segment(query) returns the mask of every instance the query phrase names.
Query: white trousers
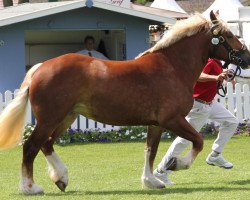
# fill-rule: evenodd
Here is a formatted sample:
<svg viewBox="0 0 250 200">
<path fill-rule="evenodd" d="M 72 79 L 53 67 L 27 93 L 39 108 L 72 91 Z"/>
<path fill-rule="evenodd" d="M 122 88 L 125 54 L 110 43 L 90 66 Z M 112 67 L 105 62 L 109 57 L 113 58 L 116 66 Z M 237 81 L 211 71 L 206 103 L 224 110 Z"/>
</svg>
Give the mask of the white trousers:
<svg viewBox="0 0 250 200">
<path fill-rule="evenodd" d="M 225 145 L 233 135 L 238 125 L 238 121 L 236 117 L 231 113 L 221 104 L 215 101 L 209 105 L 204 104 L 194 101 L 193 107 L 189 114 L 187 115 L 186 119 L 198 133 L 208 120 L 208 119 L 220 123 L 219 131 L 218 135 L 212 146 L 212 150 L 221 153 Z M 165 167 L 169 160 L 173 157 L 179 156 L 192 142 L 178 136 L 173 142 L 167 151 L 167 152 L 158 166 L 158 170 L 166 171 Z"/>
</svg>

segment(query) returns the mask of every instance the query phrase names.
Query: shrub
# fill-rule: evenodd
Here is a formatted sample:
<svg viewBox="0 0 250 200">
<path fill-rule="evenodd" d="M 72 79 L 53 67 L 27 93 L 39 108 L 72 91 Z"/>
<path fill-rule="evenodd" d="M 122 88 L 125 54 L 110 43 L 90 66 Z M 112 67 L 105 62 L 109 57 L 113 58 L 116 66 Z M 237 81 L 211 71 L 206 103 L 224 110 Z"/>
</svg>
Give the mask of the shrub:
<svg viewBox="0 0 250 200">
<path fill-rule="evenodd" d="M 120 130 L 102 131 L 99 129 L 88 129 L 84 130 L 78 129 L 74 129 L 70 128 L 56 140 L 56 144 L 63 145 L 71 143 L 77 143 L 100 142 L 112 142 L 135 141 L 141 141 L 146 139 L 147 135 L 147 128 L 144 126 L 128 126 L 118 129 Z M 235 133 L 235 134 L 239 135 L 250 136 L 250 123 L 240 123 Z M 210 134 L 214 134 L 214 135 L 218 133 L 218 127 L 216 127 L 212 124 L 207 124 L 201 129 L 200 133 L 204 136 Z M 23 136 L 23 142 L 27 140 L 27 139 L 31 134 L 34 129 L 34 125 L 28 124 L 25 128 Z M 166 139 L 170 139 L 175 138 L 175 135 L 168 131 L 162 134 L 162 138 Z"/>
<path fill-rule="evenodd" d="M 70 128 L 56 140 L 56 143 L 62 145 L 73 143 L 95 142 L 114 142 L 131 141 L 136 140 L 140 141 L 145 139 L 147 135 L 147 131 L 146 127 L 142 126 L 130 126 L 126 127 L 122 127 L 121 129 L 117 130 L 106 131 L 102 131 L 99 129 L 88 129 L 84 130 L 78 129 L 74 129 Z M 29 137 L 34 129 L 34 125 L 27 124 L 25 128 L 23 138 L 23 143 Z M 167 138 L 172 138 L 169 134 Z"/>
</svg>

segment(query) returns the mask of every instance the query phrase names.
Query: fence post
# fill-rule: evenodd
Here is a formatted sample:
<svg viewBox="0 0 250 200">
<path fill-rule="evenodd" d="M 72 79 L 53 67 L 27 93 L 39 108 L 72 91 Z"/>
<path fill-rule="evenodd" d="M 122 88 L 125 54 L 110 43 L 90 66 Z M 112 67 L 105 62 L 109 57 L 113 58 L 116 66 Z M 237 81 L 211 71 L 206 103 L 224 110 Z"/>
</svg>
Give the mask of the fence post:
<svg viewBox="0 0 250 200">
<path fill-rule="evenodd" d="M 243 120 L 243 109 L 242 111 L 243 107 L 242 99 L 241 88 L 241 84 L 237 83 L 235 86 L 236 103 L 236 116 L 240 122 L 241 121 Z"/>
<path fill-rule="evenodd" d="M 227 108 L 231 113 L 235 115 L 234 109 L 235 105 L 234 103 L 235 103 L 234 93 L 233 88 L 233 86 L 231 82 L 228 82 L 227 85 Z"/>
<path fill-rule="evenodd" d="M 73 129 L 77 129 L 78 127 L 78 116 L 73 123 L 72 123 L 70 127 Z"/>
<path fill-rule="evenodd" d="M 13 95 L 11 91 L 7 90 L 5 93 L 4 102 L 5 100 L 5 108 L 13 99 Z"/>
<path fill-rule="evenodd" d="M 79 119 L 80 121 L 79 125 L 80 127 L 79 128 L 83 130 L 87 129 L 87 120 L 84 116 L 80 115 Z"/>
<path fill-rule="evenodd" d="M 250 95 L 249 86 L 246 84 L 244 84 L 243 87 L 243 104 L 244 118 L 246 119 L 250 119 L 250 99 L 249 101 Z"/>
</svg>

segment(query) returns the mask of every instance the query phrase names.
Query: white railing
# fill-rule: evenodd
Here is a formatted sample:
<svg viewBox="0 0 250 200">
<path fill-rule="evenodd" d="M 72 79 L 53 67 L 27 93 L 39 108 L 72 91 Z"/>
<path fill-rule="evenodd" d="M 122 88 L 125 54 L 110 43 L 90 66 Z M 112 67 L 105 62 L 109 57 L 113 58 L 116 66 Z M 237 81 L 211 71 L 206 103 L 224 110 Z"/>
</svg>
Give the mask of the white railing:
<svg viewBox="0 0 250 200">
<path fill-rule="evenodd" d="M 217 100 L 221 103 L 233 114 L 238 118 L 241 123 L 244 119 L 250 119 L 250 95 L 249 86 L 246 84 L 243 85 L 243 88 L 238 82 L 235 86 L 235 88 L 234 89 L 232 83 L 228 82 L 230 83 L 227 83 L 227 93 L 225 97 L 221 97 L 218 95 L 216 96 Z"/>
<path fill-rule="evenodd" d="M 119 127 L 96 122 L 90 119 L 88 119 L 82 116 L 78 116 L 78 117 L 73 123 L 71 126 L 71 128 L 76 129 L 86 130 L 87 129 L 99 129 L 102 131 L 106 131 L 115 130 L 119 129 Z M 13 92 L 9 91 L 9 90 L 7 91 L 3 94 L 0 93 L 0 112 L 11 102 L 18 92 L 18 89 Z M 31 107 L 29 101 L 28 104 L 26 116 L 26 124 L 31 124 L 34 120 L 35 122 L 34 118 L 32 121 L 32 112 Z"/>
<path fill-rule="evenodd" d="M 244 120 L 245 119 L 250 119 L 250 93 L 248 85 L 243 85 L 243 87 L 241 87 L 241 85 L 237 83 L 235 86 L 235 90 L 234 91 L 233 86 L 231 83 L 227 83 L 227 92 L 226 97 L 220 97 L 218 94 L 216 97 L 217 101 L 218 101 L 223 104 L 226 108 L 238 118 L 240 122 Z M 79 116 L 74 122 L 71 126 L 71 128 L 84 130 L 87 129 L 93 129 L 98 128 L 103 131 L 104 131 L 112 130 L 120 128 L 118 126 L 114 126 L 108 125 L 102 123 L 96 122 L 90 119 L 88 119 L 82 116 Z M 12 100 L 15 96 L 19 90 L 15 90 L 14 93 L 10 91 L 7 91 L 3 94 L 0 93 L 0 113 Z M 26 117 L 26 123 L 32 123 L 32 113 L 30 104 L 28 104 L 28 107 Z"/>
</svg>

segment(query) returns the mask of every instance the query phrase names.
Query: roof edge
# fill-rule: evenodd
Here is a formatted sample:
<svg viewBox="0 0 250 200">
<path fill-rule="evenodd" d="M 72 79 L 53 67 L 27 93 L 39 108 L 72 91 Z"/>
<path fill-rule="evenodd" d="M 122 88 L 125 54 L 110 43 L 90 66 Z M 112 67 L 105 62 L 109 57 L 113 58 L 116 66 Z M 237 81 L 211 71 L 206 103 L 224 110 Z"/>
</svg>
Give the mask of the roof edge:
<svg viewBox="0 0 250 200">
<path fill-rule="evenodd" d="M 20 4 L 16 6 L 6 8 L 2 10 L 7 12 L 1 16 L 0 23 L 0 27 L 17 23 L 26 21 L 59 13 L 64 12 L 75 9 L 86 7 L 86 0 L 75 0 L 73 1 L 54 2 L 46 3 L 30 3 Z M 173 24 L 177 21 L 174 18 L 165 16 L 158 15 L 154 13 L 140 11 L 135 9 L 131 6 L 131 8 L 129 8 L 118 6 L 97 1 L 93 1 L 93 7 L 99 8 L 128 15 L 139 17 L 141 18 L 168 24 Z M 32 11 L 29 12 L 29 5 L 32 6 L 36 6 L 40 4 L 43 5 L 43 4 L 47 4 L 47 8 L 46 6 L 45 9 L 37 9 L 37 10 L 32 12 Z M 26 11 L 24 12 L 17 12 L 13 9 L 18 9 L 19 7 L 22 8 L 22 7 L 26 9 Z M 7 16 L 8 12 L 16 13 L 10 17 L 5 17 L 3 16 Z M 31 10 L 35 10 L 36 9 L 31 9 Z M 1 10 L 0 9 L 0 14 L 1 14 Z"/>
<path fill-rule="evenodd" d="M 70 1 L 67 3 L 62 5 L 54 6 L 53 8 L 53 2 L 50 3 L 52 6 L 44 10 L 39 10 L 35 12 L 31 13 L 17 14 L 17 15 L 10 18 L 2 19 L 0 21 L 0 26 L 10 25 L 16 23 L 34 19 L 46 16 L 63 12 L 70 10 L 77 9 L 77 8 L 86 7 L 85 2 L 87 1 L 85 0 L 81 0 L 79 1 Z M 20 4 L 21 6 L 30 3 L 26 3 L 24 4 Z M 35 3 L 38 4 L 44 4 L 42 3 Z M 10 6 L 9 8 L 11 9 Z"/>
</svg>

